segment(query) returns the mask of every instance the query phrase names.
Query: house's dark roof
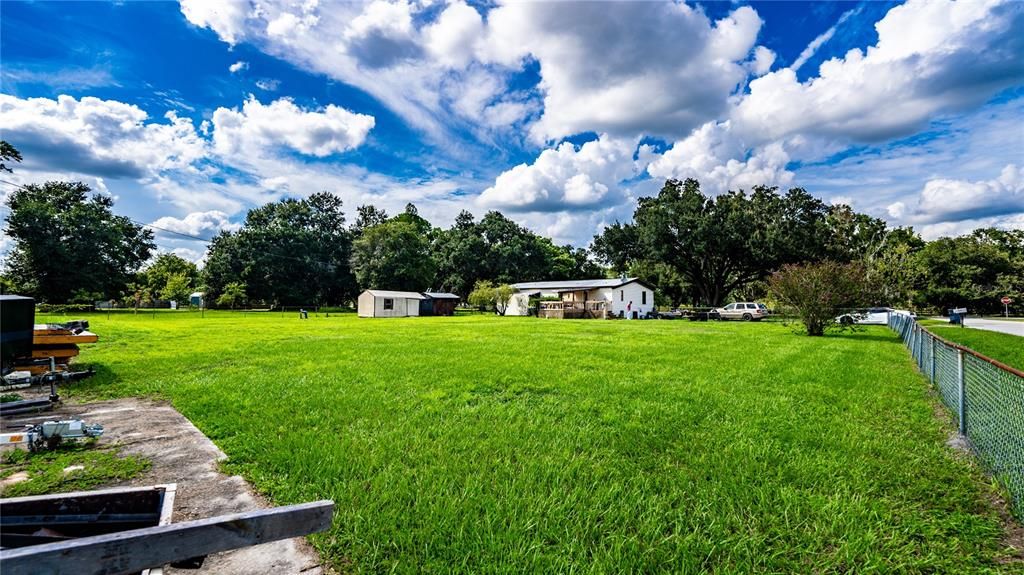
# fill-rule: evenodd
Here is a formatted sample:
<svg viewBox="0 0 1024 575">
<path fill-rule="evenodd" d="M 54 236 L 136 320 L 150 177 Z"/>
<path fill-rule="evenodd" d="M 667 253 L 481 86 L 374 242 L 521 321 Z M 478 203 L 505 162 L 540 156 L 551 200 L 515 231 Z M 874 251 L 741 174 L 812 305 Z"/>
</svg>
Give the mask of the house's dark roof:
<svg viewBox="0 0 1024 575">
<path fill-rule="evenodd" d="M 511 287 L 520 291 L 533 290 L 545 290 L 562 291 L 585 290 L 604 288 L 614 288 L 634 282 L 640 283 L 648 287 L 653 287 L 634 277 L 632 278 L 592 279 L 580 280 L 557 281 L 523 282 L 510 285 Z"/>
<path fill-rule="evenodd" d="M 444 292 L 424 292 L 424 295 L 432 299 L 452 299 L 459 300 L 461 299 L 458 295 L 450 293 Z"/>
</svg>

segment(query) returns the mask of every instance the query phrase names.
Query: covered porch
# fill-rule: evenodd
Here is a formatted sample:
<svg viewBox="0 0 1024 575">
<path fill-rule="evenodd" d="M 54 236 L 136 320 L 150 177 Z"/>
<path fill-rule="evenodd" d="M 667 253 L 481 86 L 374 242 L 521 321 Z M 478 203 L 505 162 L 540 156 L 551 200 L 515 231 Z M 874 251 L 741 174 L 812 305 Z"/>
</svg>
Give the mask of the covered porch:
<svg viewBox="0 0 1024 575">
<path fill-rule="evenodd" d="M 573 319 L 608 319 L 608 302 L 601 300 L 590 300 L 588 301 L 551 301 L 539 302 L 538 318 Z"/>
</svg>

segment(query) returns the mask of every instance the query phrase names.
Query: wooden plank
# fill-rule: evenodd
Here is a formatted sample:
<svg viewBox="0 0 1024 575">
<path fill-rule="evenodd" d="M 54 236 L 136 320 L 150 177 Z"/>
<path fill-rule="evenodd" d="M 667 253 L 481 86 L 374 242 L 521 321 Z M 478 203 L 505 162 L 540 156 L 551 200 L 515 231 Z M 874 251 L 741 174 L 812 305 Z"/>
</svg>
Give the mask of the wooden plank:
<svg viewBox="0 0 1024 575">
<path fill-rule="evenodd" d="M 330 527 L 334 508 L 333 500 L 314 502 L 222 516 L 77 539 L 69 541 L 0 551 L 0 570 L 5 575 L 64 573 L 110 575 L 135 572 L 194 557 L 324 531 Z"/>
<path fill-rule="evenodd" d="M 33 343 L 36 345 L 76 344 L 87 343 L 93 343 L 99 340 L 97 334 L 87 331 L 83 331 L 77 334 L 60 334 L 56 335 L 44 334 L 40 334 L 36 333 L 33 338 Z"/>
<path fill-rule="evenodd" d="M 32 358 L 39 359 L 51 357 L 60 358 L 68 358 L 78 356 L 80 352 L 77 346 L 71 345 L 70 347 L 66 346 L 62 347 L 48 348 L 34 348 L 31 355 Z"/>
</svg>

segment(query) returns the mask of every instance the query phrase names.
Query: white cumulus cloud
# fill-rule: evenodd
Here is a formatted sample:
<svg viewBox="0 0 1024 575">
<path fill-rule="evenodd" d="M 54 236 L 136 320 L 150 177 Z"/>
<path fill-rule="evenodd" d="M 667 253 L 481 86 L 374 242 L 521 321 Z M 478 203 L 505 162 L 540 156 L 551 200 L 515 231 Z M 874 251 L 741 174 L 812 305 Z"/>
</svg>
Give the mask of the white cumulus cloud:
<svg viewBox="0 0 1024 575">
<path fill-rule="evenodd" d="M 240 109 L 218 108 L 213 115 L 214 134 L 213 138 L 216 150 L 224 156 L 259 153 L 268 148 L 285 146 L 304 154 L 321 157 L 350 150 L 362 144 L 375 122 L 372 116 L 351 112 L 338 106 L 330 105 L 319 111 L 303 110 L 288 99 L 279 99 L 265 105 L 251 96 Z"/>
<path fill-rule="evenodd" d="M 567 141 L 556 148 L 543 151 L 532 164 L 521 164 L 501 174 L 492 186 L 483 191 L 479 199 L 480 205 L 515 211 L 552 211 L 590 209 L 610 204 L 616 205 L 622 203 L 621 182 L 636 176 L 643 171 L 643 166 L 633 158 L 638 145 L 635 140 L 613 138 L 603 135 L 599 138 L 577 147 Z"/>
<path fill-rule="evenodd" d="M 235 231 L 241 228 L 240 224 L 230 222 L 228 214 L 221 211 L 213 210 L 202 212 L 194 212 L 187 215 L 183 218 L 177 218 L 170 216 L 162 217 L 152 222 L 152 226 L 156 229 L 157 233 L 173 232 L 198 237 L 211 237 L 221 230 Z"/>
<path fill-rule="evenodd" d="M 793 68 L 784 68 L 750 81 L 750 92 L 731 115 L 735 127 L 751 136 L 772 141 L 795 134 L 824 136 L 844 141 L 878 141 L 916 132 L 937 114 L 982 103 L 1001 90 L 1024 80 L 1024 66 L 1019 65 L 1024 54 L 1024 3 L 992 1 L 953 2 L 945 0 L 912 0 L 891 10 L 876 24 L 878 42 L 866 50 L 852 49 L 842 58 L 834 58 L 823 63 L 817 76 L 800 83 Z"/>
<path fill-rule="evenodd" d="M 720 194 L 730 190 L 749 189 L 756 185 L 763 185 L 785 187 L 792 183 L 794 174 L 785 168 L 791 157 L 782 141 L 760 146 L 747 155 L 747 145 L 735 135 L 729 122 L 709 122 L 684 139 L 676 142 L 671 148 L 651 163 L 647 170 L 652 177 L 663 179 L 679 179 L 694 178 L 699 180 L 705 193 Z"/>
<path fill-rule="evenodd" d="M 13 143 L 26 159 L 25 168 L 29 170 L 45 165 L 48 170 L 57 169 L 103 177 L 142 178 L 168 170 L 185 169 L 206 156 L 206 141 L 197 134 L 191 121 L 168 111 L 163 121 L 151 121 L 148 114 L 136 106 L 116 101 L 89 97 L 78 99 L 65 95 L 58 96 L 56 100 L 45 98 L 23 99 L 0 93 L 0 123 L 3 127 L 4 139 Z"/>
<path fill-rule="evenodd" d="M 949 221 L 979 219 L 1024 213 L 1024 170 L 1013 163 L 1004 167 L 998 176 L 990 180 L 972 181 L 938 178 L 927 181 L 916 200 L 916 205 L 909 206 L 903 202 L 895 202 L 888 207 L 889 216 L 911 223 L 933 224 Z"/>
<path fill-rule="evenodd" d="M 242 61 L 237 61 L 229 66 L 229 71 L 232 73 L 236 73 L 248 69 L 249 65 L 248 62 Z"/>
<path fill-rule="evenodd" d="M 726 111 L 728 97 L 747 76 L 745 62 L 753 49 L 762 21 L 751 7 L 740 7 L 718 22 L 712 22 L 700 11 L 684 4 L 609 2 L 580 3 L 558 2 L 516 2 L 494 9 L 488 15 L 490 57 L 511 66 L 531 57 L 539 63 L 545 112 L 531 130 L 537 140 L 555 139 L 587 131 L 603 132 L 618 136 L 650 135 L 679 137 Z M 770 66 L 768 53 L 763 50 L 755 57 L 761 61 L 755 68 Z"/>
</svg>

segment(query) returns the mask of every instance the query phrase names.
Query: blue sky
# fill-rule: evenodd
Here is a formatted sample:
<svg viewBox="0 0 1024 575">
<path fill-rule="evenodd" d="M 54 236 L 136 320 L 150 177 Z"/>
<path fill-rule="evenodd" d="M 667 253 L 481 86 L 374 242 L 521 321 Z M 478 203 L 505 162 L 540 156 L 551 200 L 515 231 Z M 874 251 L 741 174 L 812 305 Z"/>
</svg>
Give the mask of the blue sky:
<svg viewBox="0 0 1024 575">
<path fill-rule="evenodd" d="M 139 221 L 202 237 L 239 226 L 247 209 L 264 202 L 329 190 L 343 197 L 350 213 L 366 202 L 395 211 L 411 201 L 435 224 L 448 225 L 462 208 L 480 215 L 493 208 L 560 242 L 584 245 L 605 224 L 630 217 L 637 198 L 655 192 L 667 177 L 696 177 L 709 194 L 761 184 L 804 188 L 829 202 L 841 202 L 930 236 L 960 233 L 980 225 L 1024 228 L 1024 38 L 1024 5 L 1017 2 L 922 2 L 470 3 L 401 2 L 335 3 L 311 0 L 183 0 L 179 2 L 0 2 L 0 134 L 23 152 L 26 161 L 4 179 L 20 183 L 59 178 L 77 178 L 117 198 L 116 209 Z M 160 247 L 198 260 L 204 244 L 160 232 Z"/>
</svg>

